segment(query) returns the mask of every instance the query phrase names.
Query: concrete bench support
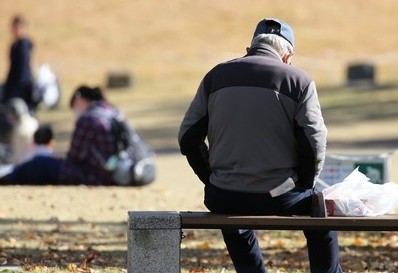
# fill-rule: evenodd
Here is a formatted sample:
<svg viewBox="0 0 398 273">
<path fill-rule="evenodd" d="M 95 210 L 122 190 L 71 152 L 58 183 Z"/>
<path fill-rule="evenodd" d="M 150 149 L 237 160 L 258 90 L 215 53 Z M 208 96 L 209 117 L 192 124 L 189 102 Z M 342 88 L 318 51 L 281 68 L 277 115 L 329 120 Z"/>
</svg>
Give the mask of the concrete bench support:
<svg viewBox="0 0 398 273">
<path fill-rule="evenodd" d="M 180 273 L 180 254 L 181 232 L 181 220 L 178 212 L 129 212 L 128 227 L 128 250 L 127 257 L 128 263 L 127 268 L 129 273 Z"/>
</svg>

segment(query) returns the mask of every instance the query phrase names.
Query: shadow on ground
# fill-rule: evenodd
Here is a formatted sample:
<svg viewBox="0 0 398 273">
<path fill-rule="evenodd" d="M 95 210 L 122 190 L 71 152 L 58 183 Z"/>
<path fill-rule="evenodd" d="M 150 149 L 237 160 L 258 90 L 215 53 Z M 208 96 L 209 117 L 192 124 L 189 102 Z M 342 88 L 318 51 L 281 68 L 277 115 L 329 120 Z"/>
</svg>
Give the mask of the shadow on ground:
<svg viewBox="0 0 398 273">
<path fill-rule="evenodd" d="M 28 268 L 34 266 L 69 268 L 71 264 L 78 267 L 83 265 L 93 268 L 103 268 L 107 267 L 126 268 L 127 262 L 127 223 L 72 221 L 58 221 L 57 219 L 37 220 L 1 219 L 0 224 L 0 233 L 4 235 L 0 236 L 0 261 L 3 266 L 24 266 Z M 391 251 L 394 247 L 391 243 L 395 237 L 390 233 L 363 233 L 341 232 L 340 240 L 354 243 L 340 247 L 342 265 L 347 272 L 363 272 L 370 270 L 392 272 L 397 268 L 398 253 Z M 226 269 L 233 271 L 231 262 L 223 242 L 219 230 L 184 230 L 186 237 L 182 240 L 181 259 L 181 266 L 188 271 L 195 268 Z M 306 248 L 302 233 L 298 231 L 259 231 L 259 241 L 263 250 L 264 260 L 269 268 L 284 268 L 288 272 L 297 269 L 308 271 L 308 261 Z M 373 242 L 369 243 L 360 242 L 361 238 Z"/>
</svg>

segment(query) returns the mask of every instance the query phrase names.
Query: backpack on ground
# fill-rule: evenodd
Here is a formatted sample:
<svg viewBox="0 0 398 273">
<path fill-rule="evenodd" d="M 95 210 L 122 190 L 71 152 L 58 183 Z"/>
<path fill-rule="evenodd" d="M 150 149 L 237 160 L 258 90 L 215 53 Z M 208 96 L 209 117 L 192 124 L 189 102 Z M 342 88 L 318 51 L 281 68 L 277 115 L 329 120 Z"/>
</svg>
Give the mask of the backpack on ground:
<svg viewBox="0 0 398 273">
<path fill-rule="evenodd" d="M 127 122 L 121 117 L 117 117 L 112 120 L 112 129 L 116 138 L 117 152 L 116 167 L 113 172 L 113 178 L 115 182 L 120 185 L 144 185 L 153 182 L 156 176 L 156 170 L 154 160 L 154 153 L 133 128 L 127 124 Z M 112 163 L 113 159 L 108 159 L 107 164 Z"/>
<path fill-rule="evenodd" d="M 102 157 L 96 149 L 92 147 L 94 154 L 101 162 L 106 170 L 111 171 L 113 180 L 116 185 L 129 186 L 139 186 L 148 184 L 154 181 L 156 177 L 156 168 L 154 160 L 154 152 L 143 140 L 139 135 L 126 121 L 120 114 L 119 116 L 112 118 L 112 122 L 111 129 L 115 139 L 116 153 L 105 160 Z"/>
</svg>

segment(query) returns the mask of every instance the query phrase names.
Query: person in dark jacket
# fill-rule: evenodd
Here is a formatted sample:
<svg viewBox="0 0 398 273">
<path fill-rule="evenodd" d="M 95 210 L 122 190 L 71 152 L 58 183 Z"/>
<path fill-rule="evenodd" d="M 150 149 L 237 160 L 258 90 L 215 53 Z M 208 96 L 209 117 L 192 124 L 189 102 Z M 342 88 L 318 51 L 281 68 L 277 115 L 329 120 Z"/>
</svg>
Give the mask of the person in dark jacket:
<svg viewBox="0 0 398 273">
<path fill-rule="evenodd" d="M 25 161 L 20 164 L 16 165 L 11 173 L 2 179 L 6 184 L 33 185 L 58 185 L 58 180 L 59 172 L 62 160 L 53 155 L 53 148 L 55 144 L 54 134 L 52 128 L 48 125 L 41 125 L 35 132 L 33 137 L 34 141 L 33 149 L 29 157 Z"/>
<path fill-rule="evenodd" d="M 180 128 L 178 138 L 181 151 L 186 157 L 193 170 L 205 185 L 205 205 L 211 212 L 231 214 L 262 215 L 310 215 L 314 193 L 313 186 L 322 168 L 325 157 L 327 130 L 323 119 L 314 81 L 303 71 L 291 65 L 294 52 L 294 34 L 290 26 L 281 20 L 269 18 L 259 22 L 245 56 L 217 65 L 205 75 L 190 106 L 185 115 Z M 223 229 L 222 234 L 232 261 L 238 273 L 266 273 L 261 252 L 254 230 Z M 311 273 L 342 273 L 339 261 L 338 240 L 336 231 L 318 231 L 304 230 L 307 242 Z"/>
<path fill-rule="evenodd" d="M 2 90 L 2 102 L 6 104 L 10 99 L 15 97 L 23 99 L 26 103 L 30 110 L 34 110 L 36 106 L 33 100 L 33 90 L 34 82 L 31 67 L 31 55 L 33 47 L 33 44 L 27 34 L 27 24 L 24 18 L 17 14 L 12 20 L 11 26 L 11 30 L 13 38 L 13 42 L 10 49 L 9 60 L 10 61 L 8 74 Z"/>
</svg>

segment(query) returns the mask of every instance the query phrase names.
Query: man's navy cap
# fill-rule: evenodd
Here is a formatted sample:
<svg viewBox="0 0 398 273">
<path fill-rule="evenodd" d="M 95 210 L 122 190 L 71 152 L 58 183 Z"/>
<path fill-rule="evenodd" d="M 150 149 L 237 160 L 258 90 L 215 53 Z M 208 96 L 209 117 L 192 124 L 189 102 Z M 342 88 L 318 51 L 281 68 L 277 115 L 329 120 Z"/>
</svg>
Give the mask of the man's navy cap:
<svg viewBox="0 0 398 273">
<path fill-rule="evenodd" d="M 273 18 L 266 18 L 259 22 L 254 33 L 253 38 L 261 34 L 275 34 L 282 37 L 286 40 L 294 47 L 294 34 L 292 28 L 285 22 L 281 20 Z"/>
</svg>

